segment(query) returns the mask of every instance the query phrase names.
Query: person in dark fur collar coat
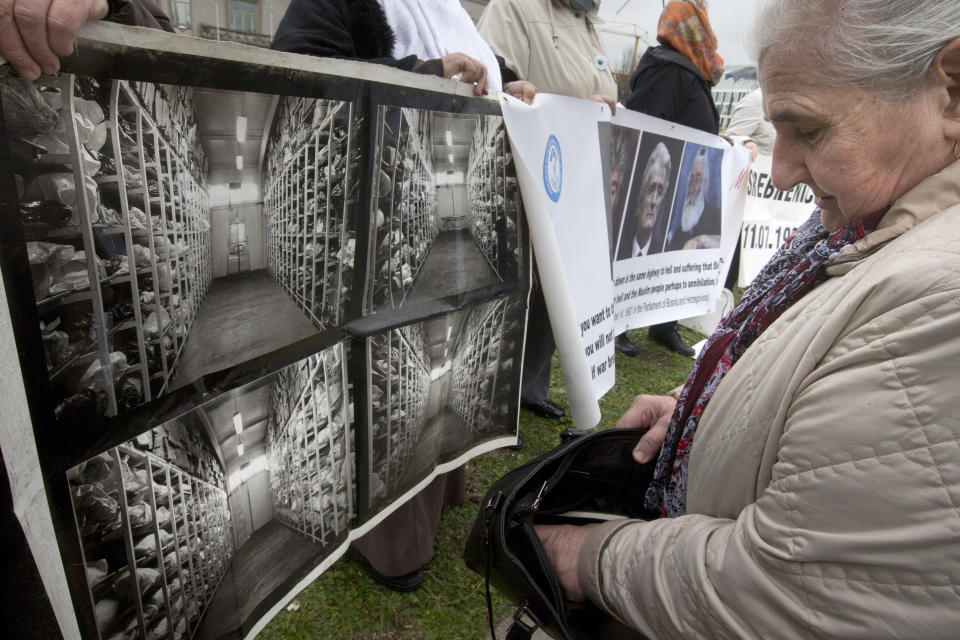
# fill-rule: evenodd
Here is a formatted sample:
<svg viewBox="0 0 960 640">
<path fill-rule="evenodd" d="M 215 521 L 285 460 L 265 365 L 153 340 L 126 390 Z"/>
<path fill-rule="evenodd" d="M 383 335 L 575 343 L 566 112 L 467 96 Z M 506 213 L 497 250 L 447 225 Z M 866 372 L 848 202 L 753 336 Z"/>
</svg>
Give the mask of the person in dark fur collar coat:
<svg viewBox="0 0 960 640">
<path fill-rule="evenodd" d="M 483 95 L 488 87 L 503 91 L 530 104 L 536 91 L 531 83 L 519 80 L 492 51 L 477 31 L 471 19 L 459 3 L 439 0 L 292 0 L 279 25 L 272 44 L 272 49 L 323 57 L 362 60 L 413 72 L 449 78 L 459 74 L 459 81 L 475 85 L 475 95 Z"/>
</svg>

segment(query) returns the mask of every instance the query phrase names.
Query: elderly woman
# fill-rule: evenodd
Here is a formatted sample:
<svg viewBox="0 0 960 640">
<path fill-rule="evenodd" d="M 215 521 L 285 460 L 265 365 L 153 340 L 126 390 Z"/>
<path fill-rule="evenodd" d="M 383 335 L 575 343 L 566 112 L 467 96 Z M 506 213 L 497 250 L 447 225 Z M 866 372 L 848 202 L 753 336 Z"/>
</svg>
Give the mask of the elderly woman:
<svg viewBox="0 0 960 640">
<path fill-rule="evenodd" d="M 821 208 L 785 244 L 709 340 L 677 400 L 641 396 L 621 421 L 622 426 L 650 427 L 634 457 L 644 461 L 659 447 L 655 478 L 647 502 L 668 516 L 656 521 L 619 521 L 583 527 L 540 527 L 539 531 L 569 599 L 587 599 L 651 638 L 812 637 L 956 638 L 960 624 L 960 401 L 957 391 L 960 347 L 960 2 L 949 0 L 771 0 L 761 10 L 755 39 L 765 112 L 776 128 L 773 177 L 779 189 L 809 183 Z"/>
</svg>

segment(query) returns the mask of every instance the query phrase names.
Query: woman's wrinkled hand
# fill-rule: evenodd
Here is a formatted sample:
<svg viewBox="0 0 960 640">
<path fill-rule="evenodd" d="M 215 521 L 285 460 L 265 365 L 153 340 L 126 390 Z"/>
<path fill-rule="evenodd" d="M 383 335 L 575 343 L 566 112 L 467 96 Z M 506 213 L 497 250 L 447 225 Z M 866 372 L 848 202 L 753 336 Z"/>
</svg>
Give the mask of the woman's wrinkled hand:
<svg viewBox="0 0 960 640">
<path fill-rule="evenodd" d="M 442 58 L 443 74 L 446 79 L 459 75 L 459 82 L 474 84 L 474 94 L 478 96 L 487 94 L 488 84 L 486 67 L 478 60 L 463 53 L 452 53 Z"/>
<path fill-rule="evenodd" d="M 537 92 L 536 87 L 530 82 L 522 80 L 507 83 L 504 87 L 504 92 L 511 96 L 520 100 L 527 104 L 532 104 L 534 98 Z"/>
<path fill-rule="evenodd" d="M 669 396 L 649 395 L 637 395 L 633 401 L 630 407 L 616 423 L 616 427 L 633 428 L 639 429 L 648 428 L 647 432 L 643 435 L 633 451 L 633 458 L 640 463 L 647 463 L 660 453 L 673 412 L 676 406 L 676 399 Z"/>
<path fill-rule="evenodd" d="M 535 530 L 553 567 L 566 599 L 573 602 L 581 602 L 587 600 L 580 584 L 577 567 L 579 553 L 593 525 L 578 526 L 570 525 L 534 525 Z"/>
<path fill-rule="evenodd" d="M 599 94 L 595 94 L 586 98 L 586 99 L 603 103 L 607 104 L 611 110 L 611 115 L 616 113 L 617 102 L 615 98 L 605 95 Z"/>
<path fill-rule="evenodd" d="M 60 70 L 59 56 L 72 55 L 77 31 L 86 21 L 103 19 L 108 13 L 107 0 L 0 0 L 0 54 L 24 79 L 35 80 L 42 74 L 53 74 Z"/>
</svg>

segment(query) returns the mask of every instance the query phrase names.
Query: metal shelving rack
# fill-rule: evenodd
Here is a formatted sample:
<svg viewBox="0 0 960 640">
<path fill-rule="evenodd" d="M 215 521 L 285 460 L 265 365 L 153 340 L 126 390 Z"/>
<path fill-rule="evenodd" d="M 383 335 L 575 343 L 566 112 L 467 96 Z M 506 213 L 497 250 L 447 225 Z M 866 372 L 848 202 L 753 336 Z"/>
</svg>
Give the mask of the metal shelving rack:
<svg viewBox="0 0 960 640">
<path fill-rule="evenodd" d="M 478 122 L 471 147 L 466 180 L 470 206 L 469 218 L 472 235 L 492 268 L 502 281 L 522 274 L 522 252 L 520 230 L 521 199 L 503 119 L 495 116 L 478 116 Z"/>
<path fill-rule="evenodd" d="M 426 147 L 430 139 L 431 125 L 428 113 L 420 110 L 380 106 L 376 126 L 377 154 L 372 189 L 371 219 L 376 221 L 371 258 L 373 278 L 368 291 L 368 308 L 375 309 L 384 306 L 396 308 L 403 304 L 438 233 L 437 199 L 431 152 Z"/>
<path fill-rule="evenodd" d="M 175 374 L 187 336 L 212 279 L 209 210 L 205 188 L 189 166 L 162 134 L 160 128 L 141 105 L 139 97 L 127 82 L 113 82 L 111 101 L 113 147 L 118 174 L 108 183 L 118 185 L 118 195 L 124 219 L 130 220 L 130 207 L 136 206 L 145 213 L 146 225 L 141 232 L 147 239 L 151 260 L 149 266 L 137 270 L 150 275 L 154 284 L 152 301 L 144 304 L 154 315 L 156 330 L 145 336 L 142 326 L 137 328 L 141 350 L 150 355 L 141 359 L 143 375 L 161 393 L 166 390 Z M 136 176 L 135 186 L 128 185 L 127 175 Z"/>
<path fill-rule="evenodd" d="M 199 479 L 154 454 L 122 444 L 67 472 L 87 579 L 87 588 L 97 625 L 97 637 L 103 639 L 116 637 L 178 640 L 195 637 L 205 613 L 229 565 L 233 550 L 226 493 L 221 487 Z"/>
<path fill-rule="evenodd" d="M 341 343 L 283 370 L 278 376 L 272 399 L 272 418 L 268 431 L 268 464 L 275 514 L 282 523 L 318 544 L 327 545 L 345 537 L 355 504 L 353 479 L 354 459 L 346 390 L 346 370 Z"/>
<path fill-rule="evenodd" d="M 367 338 L 366 344 L 369 366 L 367 374 L 371 443 L 368 453 L 368 467 L 371 471 L 370 487 L 372 498 L 382 498 L 396 487 L 414 450 L 425 424 L 425 411 L 431 385 L 430 368 L 426 355 L 423 328 L 419 323 L 392 330 L 385 334 Z"/>
<path fill-rule="evenodd" d="M 505 340 L 504 331 L 507 302 L 502 299 L 472 310 L 456 345 L 451 374 L 450 406 L 472 432 L 477 433 L 489 427 L 492 419 L 491 412 L 497 404 L 497 382 L 503 361 L 511 357 L 509 349 L 503 349 Z"/>
<path fill-rule="evenodd" d="M 85 150 L 75 123 L 81 82 L 89 82 L 67 73 L 42 81 L 45 88 L 59 91 L 63 106 L 61 114 L 70 149 L 69 155 L 43 155 L 36 163 L 21 162 L 14 170 L 23 177 L 70 171 L 75 195 L 72 210 L 77 223 L 54 228 L 33 224 L 25 224 L 28 243 L 46 241 L 82 251 L 89 282 L 84 288 L 43 295 L 36 301 L 42 322 L 70 328 L 72 319 L 86 318 L 69 331 L 68 358 L 49 358 L 48 368 L 52 385 L 65 397 L 84 392 L 82 380 L 89 379 L 89 392 L 100 399 L 88 401 L 98 417 L 116 415 L 120 409 L 148 401 L 163 392 L 176 372 L 177 357 L 212 276 L 210 265 L 209 210 L 198 165 L 181 157 L 161 133 L 128 82 L 115 81 L 97 99 L 106 117 L 107 141 L 100 150 L 102 163 L 97 171 L 83 170 L 92 155 Z M 169 261 L 157 257 L 165 237 L 172 241 Z M 162 292 L 163 278 L 177 282 Z"/>
<path fill-rule="evenodd" d="M 354 107 L 350 103 L 325 100 L 287 97 L 278 102 L 264 169 L 264 212 L 267 219 L 268 271 L 305 312 L 315 326 L 322 329 L 338 325 L 349 296 L 348 284 L 352 277 L 355 234 L 345 224 L 349 208 L 356 203 L 358 196 L 357 137 Z"/>
</svg>

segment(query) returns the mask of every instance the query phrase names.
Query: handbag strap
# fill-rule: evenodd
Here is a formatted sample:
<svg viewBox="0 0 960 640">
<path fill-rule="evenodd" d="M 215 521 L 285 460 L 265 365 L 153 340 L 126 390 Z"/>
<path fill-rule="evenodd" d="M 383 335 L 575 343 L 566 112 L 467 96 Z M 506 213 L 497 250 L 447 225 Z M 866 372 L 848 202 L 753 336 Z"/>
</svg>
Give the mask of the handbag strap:
<svg viewBox="0 0 960 640">
<path fill-rule="evenodd" d="M 491 558 L 489 541 L 485 545 L 486 566 L 485 579 L 485 584 L 486 600 L 489 626 L 490 628 L 491 640 L 497 640 L 494 623 L 492 601 L 490 583 Z"/>
<path fill-rule="evenodd" d="M 490 628 L 491 640 L 497 640 L 493 614 L 490 577 L 491 569 L 491 555 L 490 530 L 494 523 L 494 519 L 492 515 L 502 502 L 502 494 L 498 492 L 488 503 L 484 511 L 485 526 L 484 531 L 485 567 L 485 592 L 489 626 Z"/>
<path fill-rule="evenodd" d="M 489 627 L 491 640 L 497 640 L 493 612 L 490 577 L 491 569 L 491 539 L 490 530 L 496 520 L 491 516 L 503 505 L 503 494 L 499 492 L 491 498 L 484 510 L 485 525 L 484 532 L 485 566 L 485 592 Z M 515 614 L 513 622 L 508 630 L 505 640 L 531 640 L 533 632 L 540 626 L 539 622 L 523 601 Z M 526 616 L 532 624 L 528 623 L 524 618 Z"/>
</svg>

